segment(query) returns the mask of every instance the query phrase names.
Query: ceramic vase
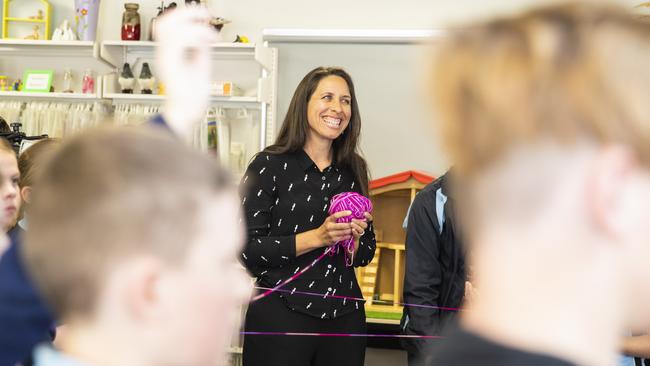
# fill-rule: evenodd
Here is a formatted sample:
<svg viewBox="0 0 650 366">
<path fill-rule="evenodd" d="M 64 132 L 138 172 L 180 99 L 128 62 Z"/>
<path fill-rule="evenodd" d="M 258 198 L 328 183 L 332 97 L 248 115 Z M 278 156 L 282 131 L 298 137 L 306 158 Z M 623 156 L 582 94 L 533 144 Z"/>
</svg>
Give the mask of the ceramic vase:
<svg viewBox="0 0 650 366">
<path fill-rule="evenodd" d="M 97 25 L 99 16 L 100 2 L 102 0 L 75 0 L 75 26 L 78 39 L 82 41 L 96 41 Z"/>
</svg>

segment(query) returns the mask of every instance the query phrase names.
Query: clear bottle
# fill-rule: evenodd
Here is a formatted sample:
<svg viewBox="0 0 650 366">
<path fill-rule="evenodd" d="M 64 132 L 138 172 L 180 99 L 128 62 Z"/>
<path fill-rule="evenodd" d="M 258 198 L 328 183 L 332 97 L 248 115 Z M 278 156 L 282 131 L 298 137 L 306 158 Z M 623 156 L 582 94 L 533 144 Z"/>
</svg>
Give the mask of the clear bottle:
<svg viewBox="0 0 650 366">
<path fill-rule="evenodd" d="M 66 93 L 73 93 L 72 86 L 73 81 L 73 77 L 71 69 L 69 69 L 69 68 L 65 70 L 63 78 L 63 92 Z"/>
</svg>

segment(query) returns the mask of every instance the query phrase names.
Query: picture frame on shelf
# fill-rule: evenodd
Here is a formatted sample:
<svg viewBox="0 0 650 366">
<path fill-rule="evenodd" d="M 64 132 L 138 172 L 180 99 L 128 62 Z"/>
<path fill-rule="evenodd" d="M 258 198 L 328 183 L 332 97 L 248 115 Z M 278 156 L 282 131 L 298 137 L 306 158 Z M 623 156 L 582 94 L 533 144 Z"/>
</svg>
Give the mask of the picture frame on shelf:
<svg viewBox="0 0 650 366">
<path fill-rule="evenodd" d="M 54 74 L 54 70 L 26 70 L 24 74 L 23 80 L 24 80 L 22 91 L 25 92 L 41 92 L 46 93 L 50 92 L 52 85 Z"/>
</svg>

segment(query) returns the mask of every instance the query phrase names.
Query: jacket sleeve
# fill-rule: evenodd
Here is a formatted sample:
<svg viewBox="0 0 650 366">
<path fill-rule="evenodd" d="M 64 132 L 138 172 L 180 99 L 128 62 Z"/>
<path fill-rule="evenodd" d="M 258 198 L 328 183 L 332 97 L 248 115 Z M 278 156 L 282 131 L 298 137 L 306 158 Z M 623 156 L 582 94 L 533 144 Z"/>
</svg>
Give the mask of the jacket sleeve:
<svg viewBox="0 0 650 366">
<path fill-rule="evenodd" d="M 243 263 L 254 275 L 259 276 L 264 269 L 281 267 L 287 264 L 296 257 L 295 240 L 295 235 L 283 236 L 269 236 L 272 219 L 272 213 L 276 200 L 276 189 L 272 162 L 269 154 L 259 154 L 250 164 L 242 180 L 242 196 L 243 210 L 247 227 L 247 240 L 242 255 Z"/>
<path fill-rule="evenodd" d="M 440 244 L 440 236 L 437 227 L 434 223 L 435 217 L 435 202 L 429 202 L 421 193 L 416 198 L 409 213 L 408 220 L 406 242 L 406 255 L 405 276 L 403 297 L 406 304 L 424 305 L 429 307 L 408 306 L 406 313 L 406 318 L 403 324 L 403 330 L 405 334 L 426 335 L 436 335 L 440 314 L 439 310 L 430 307 L 439 306 L 442 276 L 442 272 L 439 260 Z M 421 352 L 426 345 L 421 340 L 413 340 L 412 345 Z"/>
</svg>

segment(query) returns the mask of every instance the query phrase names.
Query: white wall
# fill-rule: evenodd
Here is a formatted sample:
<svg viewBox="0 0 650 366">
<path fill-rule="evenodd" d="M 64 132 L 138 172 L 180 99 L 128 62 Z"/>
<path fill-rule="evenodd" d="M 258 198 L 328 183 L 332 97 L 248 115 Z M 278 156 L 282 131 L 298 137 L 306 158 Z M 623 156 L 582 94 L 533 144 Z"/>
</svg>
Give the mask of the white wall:
<svg viewBox="0 0 650 366">
<path fill-rule="evenodd" d="M 382 28 L 380 29 L 446 27 L 474 19 L 521 10 L 533 5 L 552 2 L 556 0 L 354 0 L 329 0 L 325 2 L 310 0 L 206 0 L 215 14 L 229 19 L 234 22 L 224 28 L 223 40 L 232 41 L 237 33 L 249 36 L 252 41 L 260 41 L 263 28 Z M 124 2 L 135 2 L 140 4 L 140 11 L 145 27 L 161 2 L 157 0 L 102 0 L 102 13 L 100 21 L 101 39 L 119 39 L 119 30 Z M 74 0 L 50 0 L 54 8 L 54 24 L 58 25 L 65 17 L 73 21 L 74 13 Z M 642 2 L 641 0 L 611 0 L 629 6 Z M 34 0 L 13 1 L 12 6 L 25 7 Z"/>
<path fill-rule="evenodd" d="M 447 163 L 441 153 L 436 140 L 430 105 L 421 92 L 422 66 L 420 62 L 428 53 L 428 47 L 408 44 L 355 44 L 291 43 L 273 42 L 271 46 L 279 48 L 280 57 L 278 99 L 278 115 L 284 117 L 296 87 L 306 73 L 318 66 L 340 66 L 350 73 L 354 81 L 362 124 L 360 146 L 368 163 L 373 178 L 378 178 L 408 170 L 417 170 L 439 175 L 447 169 Z"/>
<path fill-rule="evenodd" d="M 230 40 L 237 32 L 257 38 L 264 28 L 344 28 L 413 29 L 447 27 L 470 20 L 518 11 L 537 4 L 549 3 L 556 0 L 329 0 L 325 1 L 305 0 L 208 0 L 212 7 L 225 17 L 233 20 L 232 26 L 225 29 L 225 37 Z M 629 6 L 643 2 L 641 0 L 611 0 Z"/>
</svg>

